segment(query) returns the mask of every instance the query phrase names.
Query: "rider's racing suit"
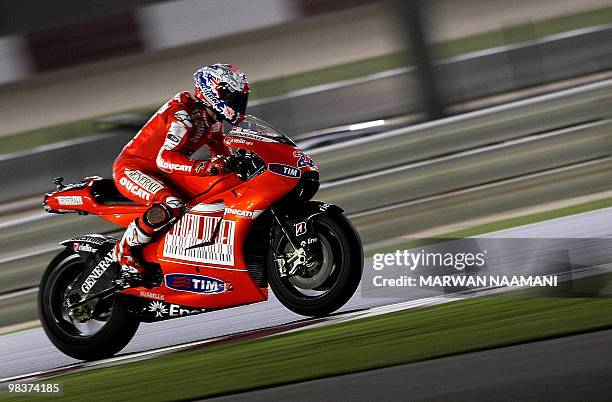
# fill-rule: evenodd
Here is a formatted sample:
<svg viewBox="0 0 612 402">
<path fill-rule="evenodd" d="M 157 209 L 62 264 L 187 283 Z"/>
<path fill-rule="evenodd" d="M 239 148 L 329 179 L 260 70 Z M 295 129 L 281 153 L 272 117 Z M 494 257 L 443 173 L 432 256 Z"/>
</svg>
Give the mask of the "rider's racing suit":
<svg viewBox="0 0 612 402">
<path fill-rule="evenodd" d="M 129 225 L 123 237 L 117 244 L 114 251 L 115 260 L 127 271 L 134 273 L 142 273 L 142 267 L 138 260 L 134 258 L 131 248 L 145 245 L 151 241 L 153 236 L 165 232 L 182 214 L 184 207 L 183 195 L 173 187 L 173 175 L 201 175 L 213 174 L 224 166 L 222 156 L 230 156 L 230 151 L 223 143 L 222 123 L 215 122 L 188 92 L 181 92 L 160 108 L 156 113 L 125 147 L 114 162 L 113 175 L 116 186 L 123 195 L 136 202 L 144 204 L 149 207 L 143 214 Z M 208 161 L 200 161 L 189 159 L 190 155 L 206 144 L 210 150 L 212 159 Z"/>
</svg>

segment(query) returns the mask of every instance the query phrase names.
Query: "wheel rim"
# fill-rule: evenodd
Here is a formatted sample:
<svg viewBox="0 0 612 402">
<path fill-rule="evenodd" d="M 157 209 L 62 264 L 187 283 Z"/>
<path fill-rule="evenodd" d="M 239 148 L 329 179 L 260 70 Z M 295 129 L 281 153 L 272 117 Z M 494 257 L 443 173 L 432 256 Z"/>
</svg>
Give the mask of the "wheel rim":
<svg viewBox="0 0 612 402">
<path fill-rule="evenodd" d="M 67 335 L 71 337 L 82 338 L 86 339 L 94 336 L 101 331 L 107 323 L 112 313 L 113 306 L 113 302 L 106 303 L 106 305 L 96 305 L 96 317 L 88 320 L 82 323 L 74 319 L 69 313 L 63 302 L 65 296 L 68 292 L 70 287 L 78 277 L 82 270 L 82 263 L 77 255 L 72 255 L 57 265 L 62 268 L 56 278 L 49 284 L 49 288 L 47 300 L 51 317 L 55 324 Z"/>
<path fill-rule="evenodd" d="M 321 260 L 317 264 L 316 270 L 311 276 L 307 277 L 296 275 L 289 277 L 289 282 L 295 287 L 306 290 L 323 290 L 325 289 L 320 287 L 323 286 L 334 269 L 335 265 L 333 259 L 333 252 L 332 247 L 327 237 L 319 236 L 319 240 L 321 245 L 322 256 Z M 289 251 L 290 246 L 285 248 L 285 252 Z"/>
<path fill-rule="evenodd" d="M 311 276 L 307 277 L 296 275 L 289 277 L 279 277 L 280 281 L 284 288 L 294 296 L 299 298 L 312 300 L 322 298 L 332 291 L 337 284 L 341 274 L 345 268 L 344 259 L 344 246 L 334 231 L 332 227 L 322 222 L 318 221 L 313 225 L 321 244 L 322 256 L 318 270 Z M 285 238 L 279 246 L 284 252 L 291 251 L 291 247 Z"/>
</svg>

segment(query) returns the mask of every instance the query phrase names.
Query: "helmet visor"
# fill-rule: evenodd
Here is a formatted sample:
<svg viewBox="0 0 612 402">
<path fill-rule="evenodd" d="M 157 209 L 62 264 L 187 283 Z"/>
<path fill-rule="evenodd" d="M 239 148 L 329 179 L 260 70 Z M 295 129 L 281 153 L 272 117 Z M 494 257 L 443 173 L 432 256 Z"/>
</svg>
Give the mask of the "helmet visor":
<svg viewBox="0 0 612 402">
<path fill-rule="evenodd" d="M 235 91 L 230 91 L 226 89 L 221 91 L 221 99 L 225 101 L 229 107 L 231 107 L 234 111 L 238 113 L 245 114 L 247 104 L 248 100 L 248 93 Z"/>
</svg>

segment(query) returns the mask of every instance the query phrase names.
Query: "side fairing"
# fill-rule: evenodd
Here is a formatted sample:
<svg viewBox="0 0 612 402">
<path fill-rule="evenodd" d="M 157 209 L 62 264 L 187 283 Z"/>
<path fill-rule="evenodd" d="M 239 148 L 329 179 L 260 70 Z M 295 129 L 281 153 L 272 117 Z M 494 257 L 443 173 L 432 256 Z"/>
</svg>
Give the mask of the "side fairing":
<svg viewBox="0 0 612 402">
<path fill-rule="evenodd" d="M 252 277 L 248 269 L 244 249 L 251 226 L 261 213 L 271 205 L 271 201 L 264 197 L 266 191 L 260 192 L 246 183 L 241 187 L 219 194 L 204 202 L 190 206 L 184 216 L 158 241 L 144 249 L 144 257 L 148 261 L 159 263 L 162 270 L 164 279 L 162 286 L 148 290 L 138 288 L 124 292 L 168 303 L 197 308 L 216 309 L 257 302 L 266 300 L 268 296 L 267 284 L 263 285 Z M 287 190 L 278 189 L 279 194 Z"/>
</svg>

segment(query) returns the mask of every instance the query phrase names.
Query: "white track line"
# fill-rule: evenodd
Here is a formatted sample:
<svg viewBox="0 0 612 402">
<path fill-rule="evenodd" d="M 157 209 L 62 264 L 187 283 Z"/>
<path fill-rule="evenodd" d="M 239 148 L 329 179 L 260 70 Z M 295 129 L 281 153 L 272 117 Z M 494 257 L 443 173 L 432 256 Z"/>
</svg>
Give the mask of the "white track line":
<svg viewBox="0 0 612 402">
<path fill-rule="evenodd" d="M 69 140 L 62 141 L 40 146 L 28 150 L 5 154 L 0 155 L 0 162 L 13 159 L 58 149 L 69 146 L 91 142 L 111 137 L 117 135 L 117 132 L 111 131 L 95 135 Z"/>
<path fill-rule="evenodd" d="M 47 245 L 46 245 L 28 249 L 17 252 L 0 257 L 0 265 L 23 259 L 34 257 L 50 252 L 55 251 L 61 250 L 63 246 L 58 243 L 52 243 Z"/>
<path fill-rule="evenodd" d="M 290 323 L 248 331 L 215 337 L 203 340 L 138 352 L 128 354 L 91 362 L 82 362 L 49 370 L 33 372 L 27 374 L 0 379 L 0 386 L 10 382 L 39 380 L 59 375 L 101 367 L 112 366 L 143 360 L 196 347 L 201 347 L 207 344 L 227 340 L 258 331 L 265 332 L 266 329 L 273 329 L 288 326 L 300 325 L 300 321 L 295 321 Z M 450 297 L 431 297 L 358 311 L 351 311 L 319 319 L 309 319 L 313 323 L 294 328 L 284 330 L 268 335 L 264 334 L 256 338 L 265 338 L 282 334 L 297 332 L 312 328 L 330 325 L 404 310 L 433 305 L 447 303 L 466 298 L 465 296 L 460 296 Z"/>
<path fill-rule="evenodd" d="M 612 87 L 612 79 L 608 79 L 602 81 L 586 84 L 571 88 L 498 105 L 426 122 L 396 129 L 365 137 L 350 140 L 317 148 L 308 153 L 313 156 L 339 150 L 344 150 L 345 148 L 362 144 L 366 144 L 384 139 L 403 136 L 428 129 L 439 128 L 480 117 L 491 115 L 501 112 L 510 111 L 539 104 L 544 102 L 556 100 L 566 97 L 583 94 L 602 88 Z"/>
<path fill-rule="evenodd" d="M 561 129 L 549 131 L 539 134 L 522 137 L 489 145 L 485 145 L 474 148 L 456 152 L 451 154 L 408 163 L 403 165 L 383 169 L 329 182 L 322 183 L 319 188 L 324 189 L 341 185 L 396 173 L 420 167 L 433 165 L 443 162 L 480 154 L 521 144 L 540 141 L 547 138 L 562 136 L 575 131 L 582 130 L 587 128 L 611 123 L 612 119 L 607 119 L 594 122 L 580 124 Z"/>
<path fill-rule="evenodd" d="M 36 212 L 23 216 L 13 219 L 5 221 L 0 223 L 0 230 L 7 229 L 16 226 L 18 226 L 36 221 L 50 218 L 56 215 L 42 211 L 36 211 Z"/>
<path fill-rule="evenodd" d="M 348 215 L 349 220 L 356 218 L 379 213 L 413 205 L 416 205 L 440 199 L 459 194 L 466 194 L 488 188 L 504 184 L 516 182 L 528 178 L 534 178 L 546 176 L 548 174 L 556 173 L 570 170 L 577 167 L 583 167 L 599 163 L 603 161 L 612 161 L 612 157 L 606 157 L 591 161 L 583 162 L 539 172 L 527 174 L 525 175 L 483 184 L 463 189 L 455 190 L 422 198 L 400 202 L 392 205 L 374 208 L 370 210 L 355 213 Z M 587 213 L 594 211 L 585 211 Z"/>
<path fill-rule="evenodd" d="M 42 204 L 42 195 L 35 195 L 37 196 L 28 197 L 10 201 L 5 202 L 0 205 L 0 215 L 9 214 L 15 213 L 19 211 L 23 211 L 27 209 L 32 209 L 36 207 L 40 207 Z"/>
<path fill-rule="evenodd" d="M 0 301 L 18 297 L 29 294 L 36 293 L 38 292 L 39 288 L 40 287 L 33 287 L 27 289 L 16 291 L 13 292 L 0 295 Z"/>
</svg>

